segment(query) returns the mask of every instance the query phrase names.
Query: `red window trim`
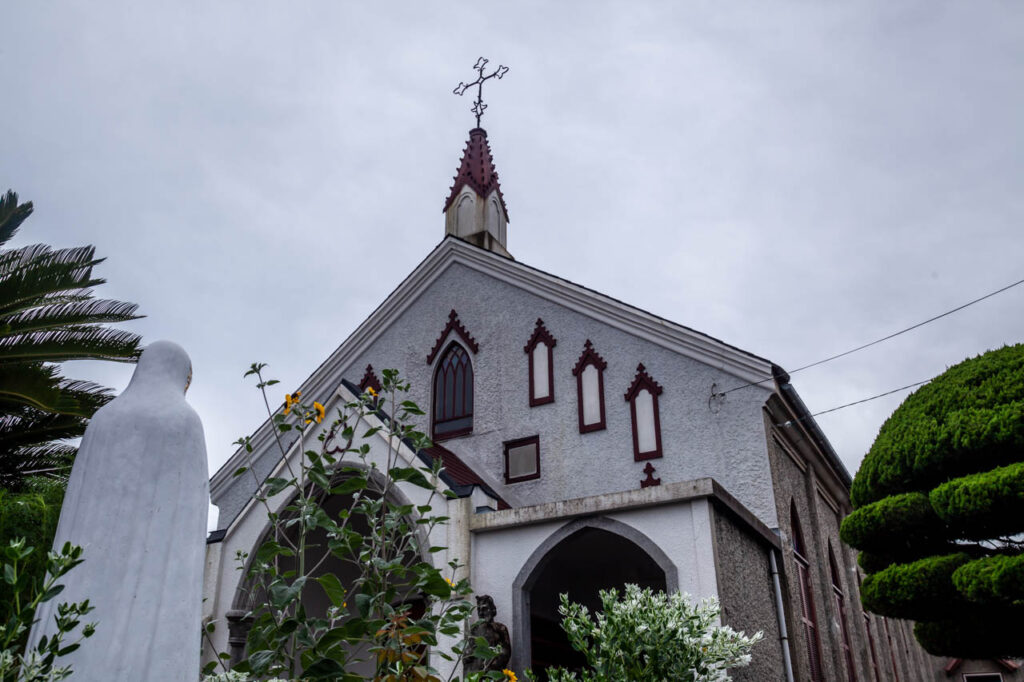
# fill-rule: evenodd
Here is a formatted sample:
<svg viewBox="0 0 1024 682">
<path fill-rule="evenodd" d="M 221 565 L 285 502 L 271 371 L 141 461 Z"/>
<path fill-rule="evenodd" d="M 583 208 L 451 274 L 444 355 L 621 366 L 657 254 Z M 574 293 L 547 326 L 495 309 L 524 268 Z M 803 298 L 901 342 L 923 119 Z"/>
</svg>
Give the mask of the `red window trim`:
<svg viewBox="0 0 1024 682">
<path fill-rule="evenodd" d="M 479 350 L 479 345 L 473 337 L 466 329 L 459 319 L 456 311 L 452 309 L 449 314 L 448 322 L 437 339 L 426 359 L 427 364 L 432 364 L 441 349 L 445 340 L 450 332 L 454 331 L 463 342 L 463 345 L 471 350 L 475 355 Z"/>
<path fill-rule="evenodd" d="M 368 364 L 364 374 L 358 386 L 359 386 L 360 391 L 365 392 L 367 388 L 372 388 L 377 395 L 381 392 L 382 388 L 381 384 L 374 371 L 372 365 Z"/>
<path fill-rule="evenodd" d="M 503 442 L 504 462 L 504 473 L 505 483 L 509 484 L 532 480 L 540 478 L 540 456 L 539 435 L 526 437 Z M 511 477 L 509 473 L 509 449 L 532 443 L 536 445 L 536 472 L 525 476 Z"/>
<path fill-rule="evenodd" d="M 441 355 L 441 360 L 434 369 L 432 382 L 431 433 L 433 440 L 438 441 L 446 440 L 471 433 L 473 429 L 472 425 L 474 410 L 475 392 L 473 367 L 472 362 L 465 348 L 457 342 L 452 341 Z M 469 409 L 467 413 L 452 417 L 441 421 L 441 424 L 449 423 L 460 420 L 468 420 L 468 425 L 447 431 L 438 432 L 437 408 L 439 398 L 437 384 L 438 374 L 443 364 L 450 353 L 454 352 L 458 348 L 465 356 L 468 373 L 469 389 Z M 465 386 L 463 386 L 464 405 L 465 403 Z"/>
<path fill-rule="evenodd" d="M 524 348 L 524 352 L 528 355 L 529 404 L 530 408 L 554 402 L 553 348 L 558 343 L 546 328 L 541 318 L 538 317 L 534 331 Z M 534 349 L 538 343 L 543 343 L 547 349 L 548 361 L 548 395 L 539 398 L 535 396 L 534 373 Z"/>
<path fill-rule="evenodd" d="M 801 620 L 808 648 L 808 660 L 810 668 L 810 682 L 824 682 L 822 653 L 813 592 L 813 586 L 810 579 L 809 563 L 805 555 L 805 545 L 801 526 L 795 506 L 795 502 L 791 500 L 791 518 L 792 548 L 797 570 L 798 588 L 801 610 Z"/>
<path fill-rule="evenodd" d="M 857 678 L 845 608 L 845 599 L 841 582 L 841 577 L 830 540 L 828 548 L 833 597 L 835 602 L 840 627 L 841 639 L 841 646 L 847 670 L 849 682 L 856 682 Z"/>
<path fill-rule="evenodd" d="M 634 461 L 643 461 L 663 457 L 658 397 L 663 391 L 662 387 L 650 377 L 642 363 L 637 365 L 637 373 L 630 387 L 625 394 L 625 400 L 630 403 L 634 456 Z M 639 449 L 638 429 L 635 400 L 640 391 L 646 389 L 652 395 L 653 420 L 655 435 L 655 449 L 641 453 Z"/>
<path fill-rule="evenodd" d="M 607 367 L 607 363 L 594 349 L 591 341 L 586 339 L 583 352 L 572 370 L 573 375 L 577 378 L 578 412 L 579 433 L 586 433 L 606 429 L 606 417 L 603 378 L 603 372 Z M 587 365 L 593 365 L 598 373 L 598 392 L 600 420 L 589 425 L 584 423 L 583 396 L 583 385 L 582 374 Z"/>
</svg>

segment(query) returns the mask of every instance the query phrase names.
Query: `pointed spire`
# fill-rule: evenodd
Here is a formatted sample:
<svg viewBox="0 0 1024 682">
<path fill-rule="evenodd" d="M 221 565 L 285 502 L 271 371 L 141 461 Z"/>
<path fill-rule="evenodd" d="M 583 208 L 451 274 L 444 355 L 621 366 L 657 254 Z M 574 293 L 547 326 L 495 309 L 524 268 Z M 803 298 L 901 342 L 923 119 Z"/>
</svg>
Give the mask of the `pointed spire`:
<svg viewBox="0 0 1024 682">
<path fill-rule="evenodd" d="M 506 230 L 508 215 L 485 130 L 481 128 L 473 128 L 468 141 L 443 210 L 446 216 L 446 232 L 503 255 L 510 256 L 506 248 Z"/>
<path fill-rule="evenodd" d="M 444 207 L 444 212 L 449 209 L 463 186 L 468 186 L 475 190 L 477 194 L 483 197 L 488 196 L 492 190 L 497 192 L 502 208 L 507 216 L 507 208 L 505 204 L 498 180 L 498 174 L 496 170 L 485 130 L 481 128 L 475 128 L 470 131 L 470 137 L 462 156 L 459 169 L 453 179 L 454 181 Z"/>
</svg>

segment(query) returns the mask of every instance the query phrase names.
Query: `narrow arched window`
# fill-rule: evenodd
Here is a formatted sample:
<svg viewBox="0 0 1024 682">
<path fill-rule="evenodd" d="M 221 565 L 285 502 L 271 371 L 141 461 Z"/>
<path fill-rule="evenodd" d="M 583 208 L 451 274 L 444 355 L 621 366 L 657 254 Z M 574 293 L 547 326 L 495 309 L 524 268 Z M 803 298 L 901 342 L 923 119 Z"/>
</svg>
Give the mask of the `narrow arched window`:
<svg viewBox="0 0 1024 682">
<path fill-rule="evenodd" d="M 584 433 L 606 429 L 603 372 L 607 367 L 607 363 L 594 349 L 589 338 L 585 343 L 584 349 L 573 370 L 573 375 L 577 377 L 579 428 L 580 433 Z"/>
<path fill-rule="evenodd" d="M 630 402 L 635 462 L 662 457 L 662 449 L 658 397 L 664 389 L 647 373 L 643 364 L 638 364 L 637 373 L 629 389 L 624 396 L 626 401 Z"/>
<path fill-rule="evenodd" d="M 529 405 L 533 407 L 549 403 L 554 401 L 553 347 L 558 343 L 546 328 L 542 320 L 538 317 L 534 331 L 524 348 L 528 358 L 529 373 L 528 377 L 529 397 Z"/>
<path fill-rule="evenodd" d="M 824 678 L 818 628 L 814 603 L 812 584 L 803 533 L 794 503 L 791 502 L 791 529 L 793 554 L 797 568 L 798 588 L 801 611 L 801 624 L 804 631 L 808 654 L 810 678 L 811 682 L 822 682 Z"/>
<path fill-rule="evenodd" d="M 831 543 L 829 542 L 828 550 L 833 597 L 839 621 L 843 654 L 850 682 L 856 682 L 857 678 L 854 663 L 846 614 L 845 599 L 842 587 L 841 576 Z"/>
<path fill-rule="evenodd" d="M 435 370 L 433 400 L 433 439 L 440 440 L 472 432 L 473 404 L 474 395 L 473 386 L 473 371 L 469 356 L 463 346 L 453 342 L 442 356 Z"/>
</svg>

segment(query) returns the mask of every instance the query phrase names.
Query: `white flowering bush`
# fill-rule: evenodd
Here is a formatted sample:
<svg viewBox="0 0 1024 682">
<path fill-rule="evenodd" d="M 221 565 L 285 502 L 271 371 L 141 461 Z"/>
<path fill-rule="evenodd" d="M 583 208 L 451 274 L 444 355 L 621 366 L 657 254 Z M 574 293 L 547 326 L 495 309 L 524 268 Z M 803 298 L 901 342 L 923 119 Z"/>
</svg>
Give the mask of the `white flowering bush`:
<svg viewBox="0 0 1024 682">
<path fill-rule="evenodd" d="M 622 596 L 614 589 L 600 592 L 603 611 L 592 615 L 585 606 L 570 602 L 566 594 L 561 595 L 559 611 L 563 618 L 562 626 L 572 646 L 585 656 L 587 667 L 578 673 L 559 668 L 548 669 L 548 678 L 553 682 L 722 682 L 730 680 L 727 669 L 747 666 L 751 660 L 750 649 L 763 637 L 761 632 L 748 636 L 729 627 L 717 625 L 720 609 L 716 599 L 706 599 L 696 605 L 686 593 L 665 594 L 629 584 Z"/>
</svg>

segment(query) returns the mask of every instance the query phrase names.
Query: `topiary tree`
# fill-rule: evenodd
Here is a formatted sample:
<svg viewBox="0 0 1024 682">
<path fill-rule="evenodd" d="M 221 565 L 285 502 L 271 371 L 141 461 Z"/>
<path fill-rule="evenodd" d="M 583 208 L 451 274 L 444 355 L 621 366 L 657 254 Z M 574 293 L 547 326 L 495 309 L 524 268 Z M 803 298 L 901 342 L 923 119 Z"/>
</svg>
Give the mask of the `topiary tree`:
<svg viewBox="0 0 1024 682">
<path fill-rule="evenodd" d="M 907 398 L 883 425 L 850 488 L 854 511 L 842 523 L 841 538 L 860 551 L 859 563 L 866 573 L 861 590 L 864 607 L 883 616 L 916 620 L 915 636 L 931 654 L 969 658 L 1018 657 L 1024 655 L 1024 640 L 1018 635 L 1024 613 L 1024 343 L 991 351 L 952 367 Z"/>
</svg>

